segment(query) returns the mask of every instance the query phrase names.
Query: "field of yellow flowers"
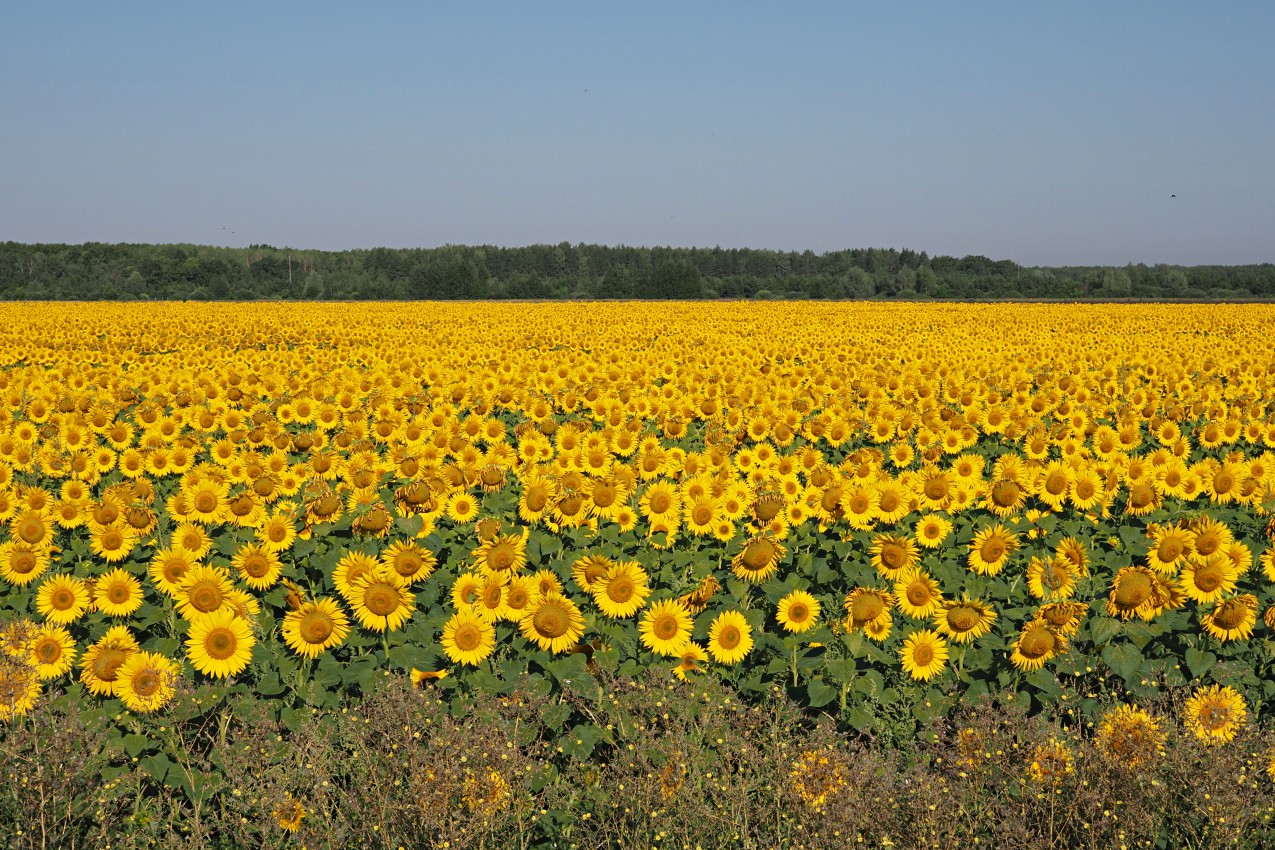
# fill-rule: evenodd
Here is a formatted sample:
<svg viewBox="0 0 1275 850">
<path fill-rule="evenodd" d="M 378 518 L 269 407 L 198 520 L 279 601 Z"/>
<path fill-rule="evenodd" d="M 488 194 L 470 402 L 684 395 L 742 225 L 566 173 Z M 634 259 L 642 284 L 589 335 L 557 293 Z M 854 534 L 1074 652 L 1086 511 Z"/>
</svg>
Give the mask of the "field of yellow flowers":
<svg viewBox="0 0 1275 850">
<path fill-rule="evenodd" d="M 719 679 L 747 695 L 775 689 L 860 731 L 930 723 L 980 695 L 1014 690 L 1035 708 L 1065 703 L 1092 715 L 1105 693 L 1133 703 L 1171 687 L 1192 689 L 1184 720 L 1203 739 L 1225 740 L 1267 712 L 1275 690 L 1271 659 L 1275 461 L 1275 310 L 1264 306 L 796 304 L 3 305 L 0 329 L 0 719 L 13 720 L 53 693 L 110 717 L 163 713 L 181 687 L 207 684 L 275 699 L 285 724 L 358 699 L 396 670 L 449 695 L 506 694 L 519 679 L 540 695 L 595 673 Z M 608 730 L 581 723 L 566 744 L 586 755 Z M 1125 726 L 1156 722 L 1130 707 Z"/>
</svg>

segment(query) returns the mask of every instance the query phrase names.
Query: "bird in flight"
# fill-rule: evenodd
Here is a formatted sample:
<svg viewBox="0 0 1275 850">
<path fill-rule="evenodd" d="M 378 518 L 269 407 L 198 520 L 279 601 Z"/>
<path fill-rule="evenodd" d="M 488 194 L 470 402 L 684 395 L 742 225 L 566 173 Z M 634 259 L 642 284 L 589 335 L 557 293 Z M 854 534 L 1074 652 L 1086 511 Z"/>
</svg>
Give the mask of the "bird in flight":
<svg viewBox="0 0 1275 850">
<path fill-rule="evenodd" d="M 1171 194 L 1171 198 L 1176 198 L 1176 194 Z"/>
</svg>

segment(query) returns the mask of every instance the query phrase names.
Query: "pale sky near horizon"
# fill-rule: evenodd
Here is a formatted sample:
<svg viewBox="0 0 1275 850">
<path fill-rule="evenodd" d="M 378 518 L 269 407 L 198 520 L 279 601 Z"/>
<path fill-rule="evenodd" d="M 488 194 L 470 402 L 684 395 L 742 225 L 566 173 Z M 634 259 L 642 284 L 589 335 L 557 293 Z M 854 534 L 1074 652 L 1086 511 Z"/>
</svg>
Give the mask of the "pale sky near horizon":
<svg viewBox="0 0 1275 850">
<path fill-rule="evenodd" d="M 827 250 L 876 246 L 1007 258 L 1034 265 L 1275 262 L 1275 2 L 641 3 L 28 3 L 5 9 L 0 60 L 0 241 L 254 243 L 321 249 L 570 242 Z"/>
</svg>

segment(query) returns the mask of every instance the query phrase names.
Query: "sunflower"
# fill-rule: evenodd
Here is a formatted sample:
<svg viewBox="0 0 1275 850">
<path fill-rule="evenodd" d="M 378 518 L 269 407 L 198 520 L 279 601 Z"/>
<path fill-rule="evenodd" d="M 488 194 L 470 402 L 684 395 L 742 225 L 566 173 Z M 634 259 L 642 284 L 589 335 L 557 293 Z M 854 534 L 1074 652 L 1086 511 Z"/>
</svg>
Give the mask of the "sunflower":
<svg viewBox="0 0 1275 850">
<path fill-rule="evenodd" d="M 450 673 L 449 669 L 445 668 L 431 671 L 424 671 L 413 667 L 410 672 L 410 680 L 414 687 L 420 688 L 427 683 L 439 681 L 447 677 Z"/>
<path fill-rule="evenodd" d="M 1123 705 L 1107 711 L 1102 717 L 1097 734 L 1098 749 L 1108 759 L 1128 769 L 1134 770 L 1151 765 L 1164 756 L 1166 735 L 1160 726 L 1160 721 L 1144 709 Z"/>
<path fill-rule="evenodd" d="M 690 640 L 692 629 L 691 615 L 679 601 L 670 599 L 653 603 L 644 611 L 640 626 L 640 635 L 642 643 L 657 654 L 668 656 L 679 656 Z"/>
<path fill-rule="evenodd" d="M 744 659 L 753 648 L 754 643 L 750 626 L 742 613 L 735 611 L 725 611 L 718 615 L 710 626 L 708 640 L 708 651 L 716 662 L 726 664 L 735 664 Z"/>
<path fill-rule="evenodd" d="M 558 495 L 558 489 L 553 480 L 534 474 L 522 479 L 522 492 L 519 500 L 518 511 L 520 517 L 524 522 L 533 523 L 538 521 L 550 510 Z"/>
<path fill-rule="evenodd" d="M 1106 606 L 1107 615 L 1126 620 L 1134 616 L 1150 621 L 1167 603 L 1161 583 L 1153 571 L 1146 567 L 1128 566 L 1120 569 L 1113 578 Z"/>
<path fill-rule="evenodd" d="M 540 594 L 535 578 L 531 576 L 514 576 L 504 588 L 504 607 L 501 615 L 502 619 L 515 622 L 520 620 L 530 605 L 537 600 Z"/>
<path fill-rule="evenodd" d="M 197 558 L 202 559 L 208 554 L 212 545 L 212 538 L 205 527 L 191 522 L 182 522 L 173 532 L 171 538 L 171 545 L 188 551 Z"/>
<path fill-rule="evenodd" d="M 1053 510 L 1057 511 L 1061 510 L 1067 498 L 1071 485 L 1071 474 L 1070 469 L 1064 462 L 1055 460 L 1048 463 L 1041 472 L 1037 482 L 1036 496 Z"/>
<path fill-rule="evenodd" d="M 1102 479 L 1097 472 L 1091 469 L 1084 469 L 1076 472 L 1075 476 L 1072 481 L 1068 496 L 1073 506 L 1080 511 L 1088 511 L 1101 503 L 1105 495 Z"/>
<path fill-rule="evenodd" d="M 115 563 L 126 559 L 136 544 L 138 538 L 135 532 L 127 525 L 114 525 L 92 530 L 90 536 L 90 545 L 94 553 L 109 563 Z"/>
<path fill-rule="evenodd" d="M 917 552 L 914 542 L 906 535 L 880 534 L 875 537 L 870 549 L 872 565 L 883 578 L 890 580 L 896 580 L 915 566 L 917 558 Z"/>
<path fill-rule="evenodd" d="M 1000 524 L 978 531 L 969 547 L 968 564 L 971 570 L 981 575 L 994 576 L 1000 573 L 1010 557 L 1018 547 L 1018 538 Z"/>
<path fill-rule="evenodd" d="M 10 522 L 10 534 L 12 538 L 19 540 L 29 546 L 36 547 L 46 544 L 51 540 L 53 530 L 51 520 L 41 511 L 27 510 L 14 517 Z"/>
<path fill-rule="evenodd" d="M 890 611 L 895 601 L 894 596 L 885 591 L 872 588 L 858 587 L 848 593 L 843 603 L 843 607 L 847 615 L 846 626 L 849 631 L 854 631 L 883 623 L 890 618 Z"/>
<path fill-rule="evenodd" d="M 944 669 L 948 655 L 948 648 L 946 642 L 936 631 L 925 629 L 912 632 L 904 641 L 900 651 L 900 657 L 903 669 L 917 680 L 928 680 L 939 674 Z"/>
<path fill-rule="evenodd" d="M 1247 711 L 1243 697 L 1233 687 L 1214 685 L 1208 688 L 1197 690 L 1184 707 L 1185 724 L 1188 730 L 1207 746 L 1230 742 L 1246 722 Z"/>
<path fill-rule="evenodd" d="M 1216 553 L 1204 558 L 1190 558 L 1178 576 L 1178 587 L 1192 600 L 1205 604 L 1219 601 L 1227 594 L 1235 590 L 1239 575 L 1233 561 L 1223 553 Z"/>
<path fill-rule="evenodd" d="M 700 672 L 704 669 L 700 666 L 708 660 L 708 656 L 704 648 L 690 640 L 681 651 L 678 665 L 673 668 L 674 674 L 681 680 L 685 680 L 688 674 L 694 672 Z"/>
<path fill-rule="evenodd" d="M 1067 745 L 1061 741 L 1052 738 L 1040 744 L 1033 750 L 1027 772 L 1029 779 L 1039 785 L 1058 785 L 1074 772 L 1075 759 Z"/>
<path fill-rule="evenodd" d="M 927 465 L 922 471 L 917 480 L 918 488 L 918 499 L 923 508 L 934 511 L 947 509 L 951 503 L 955 486 L 954 476 L 931 465 Z"/>
<path fill-rule="evenodd" d="M 297 532 L 294 521 L 289 512 L 280 510 L 269 517 L 255 532 L 260 545 L 269 550 L 276 553 L 288 550 L 294 543 Z"/>
<path fill-rule="evenodd" d="M 1033 620 L 1024 626 L 1015 642 L 1011 660 L 1015 667 L 1028 672 L 1041 669 L 1043 665 L 1067 648 L 1067 641 L 1046 622 L 1041 620 Z"/>
<path fill-rule="evenodd" d="M 530 531 L 524 528 L 521 534 L 496 535 L 481 544 L 472 554 L 477 560 L 480 568 L 486 571 L 503 573 L 507 575 L 523 569 L 527 563 L 526 549 Z"/>
<path fill-rule="evenodd" d="M 186 641 L 187 657 L 194 669 L 214 679 L 240 674 L 251 661 L 252 649 L 256 642 L 249 624 L 225 608 L 197 619 L 192 624 Z"/>
<path fill-rule="evenodd" d="M 786 554 L 786 548 L 770 534 L 761 534 L 750 538 L 743 544 L 740 551 L 732 559 L 732 571 L 738 577 L 753 584 L 759 584 L 776 574 L 779 562 Z"/>
<path fill-rule="evenodd" d="M 328 598 L 307 602 L 302 602 L 299 607 L 286 613 L 282 626 L 282 635 L 287 646 L 300 656 L 314 658 L 325 651 L 341 644 L 349 633 L 349 618 L 336 600 Z"/>
<path fill-rule="evenodd" d="M 793 590 L 779 600 L 776 618 L 779 624 L 789 633 L 805 633 L 814 628 L 817 624 L 821 609 L 820 604 L 816 598 L 804 590 Z"/>
<path fill-rule="evenodd" d="M 446 655 L 452 662 L 474 666 L 490 656 L 495 647 L 495 631 L 493 625 L 484 621 L 469 609 L 463 609 L 455 613 L 444 625 L 440 642 Z"/>
<path fill-rule="evenodd" d="M 118 617 L 129 616 L 139 609 L 143 601 L 143 592 L 140 582 L 125 570 L 117 568 L 102 575 L 95 581 L 94 598 L 96 609 L 109 616 Z"/>
<path fill-rule="evenodd" d="M 679 514 L 682 508 L 680 495 L 673 485 L 664 481 L 656 481 L 645 490 L 639 501 L 639 511 L 652 525 L 659 521 L 664 525 L 676 529 L 680 524 Z"/>
<path fill-rule="evenodd" d="M 116 695 L 130 711 L 145 713 L 157 710 L 167 704 L 175 694 L 175 685 L 178 675 L 178 666 L 159 652 L 138 651 L 131 654 L 118 668 L 115 689 Z"/>
<path fill-rule="evenodd" d="M 1245 594 L 1217 602 L 1211 610 L 1201 616 L 1201 624 L 1209 634 L 1221 641 L 1246 640 L 1251 636 L 1256 620 L 1258 601 L 1254 594 Z"/>
<path fill-rule="evenodd" d="M 225 519 L 228 502 L 229 484 L 222 482 L 218 482 L 205 478 L 189 487 L 183 487 L 182 492 L 188 509 L 186 518 L 194 522 L 206 525 L 222 523 Z"/>
<path fill-rule="evenodd" d="M 938 584 L 924 569 L 914 567 L 899 574 L 893 587 L 898 609 L 907 616 L 915 619 L 928 620 L 943 603 L 942 593 Z"/>
<path fill-rule="evenodd" d="M 32 634 L 29 641 L 29 658 L 38 679 L 47 680 L 57 678 L 71 669 L 76 655 L 75 642 L 68 631 L 62 627 L 46 623 Z"/>
<path fill-rule="evenodd" d="M 843 516 L 852 528 L 862 531 L 871 530 L 878 520 L 879 514 L 880 494 L 875 487 L 865 484 L 853 484 L 844 488 L 841 494 L 840 505 Z"/>
<path fill-rule="evenodd" d="M 939 514 L 930 513 L 924 516 L 917 521 L 914 531 L 916 536 L 916 542 L 925 548 L 932 549 L 939 547 L 946 539 L 952 528 L 951 523 Z"/>
<path fill-rule="evenodd" d="M 540 649 L 557 654 L 569 651 L 577 645 L 583 634 L 583 618 L 579 610 L 571 600 L 559 594 L 549 594 L 540 597 L 529 607 L 519 621 L 519 627 L 524 637 L 538 645 Z"/>
<path fill-rule="evenodd" d="M 363 575 L 353 582 L 348 600 L 358 621 L 364 628 L 380 632 L 392 631 L 401 627 L 413 614 L 415 600 L 405 584 L 397 574 L 378 566 L 374 571 Z"/>
<path fill-rule="evenodd" d="M 351 601 L 355 583 L 365 576 L 375 573 L 383 565 L 375 558 L 363 551 L 349 551 L 339 559 L 332 573 L 332 581 L 338 592 L 347 602 Z"/>
<path fill-rule="evenodd" d="M 1013 515 L 1025 505 L 1027 497 L 1027 492 L 1019 481 L 1012 478 L 1005 477 L 994 481 L 989 484 L 983 504 L 985 508 L 1003 519 Z"/>
<path fill-rule="evenodd" d="M 158 550 L 153 557 L 148 568 L 148 575 L 157 588 L 166 595 L 175 598 L 186 574 L 199 565 L 197 558 L 190 551 L 177 547 Z"/>
<path fill-rule="evenodd" d="M 91 595 L 86 583 L 82 580 L 69 575 L 53 575 L 41 583 L 36 596 L 36 606 L 38 611 L 48 622 L 60 625 L 70 624 L 81 617 L 88 609 L 91 603 Z"/>
<path fill-rule="evenodd" d="M 1071 565 L 1067 560 L 1057 557 L 1047 558 L 1033 557 L 1027 568 L 1028 591 L 1037 599 L 1067 599 L 1074 595 L 1076 584 L 1076 576 Z"/>
<path fill-rule="evenodd" d="M 1055 548 L 1055 557 L 1063 560 L 1069 564 L 1078 577 L 1089 577 L 1089 555 L 1084 545 L 1074 537 L 1066 537 L 1059 541 Z"/>
<path fill-rule="evenodd" d="M 43 547 L 33 547 L 12 541 L 0 542 L 0 574 L 8 584 L 16 586 L 25 586 L 40 577 L 48 568 L 51 562 L 50 551 Z"/>
<path fill-rule="evenodd" d="M 493 623 L 507 618 L 508 611 L 504 603 L 505 585 L 508 580 L 508 576 L 502 573 L 485 573 L 482 579 L 482 584 L 477 593 L 471 607 L 473 611 L 486 621 Z"/>
<path fill-rule="evenodd" d="M 592 591 L 596 605 L 607 616 L 613 618 L 625 618 L 633 615 L 642 608 L 651 591 L 648 585 L 648 575 L 636 561 L 619 562 L 611 567 L 603 577 L 594 581 Z"/>
<path fill-rule="evenodd" d="M 289 833 L 294 833 L 299 829 L 301 822 L 308 812 L 301 802 L 292 797 L 291 792 L 285 792 L 283 798 L 271 808 L 271 814 L 280 828 Z"/>
<path fill-rule="evenodd" d="M 1075 602 L 1055 602 L 1041 606 L 1038 610 L 1035 618 L 1041 620 L 1063 637 L 1070 637 L 1076 634 L 1085 614 L 1089 610 L 1087 604 Z"/>
<path fill-rule="evenodd" d="M 41 693 L 41 684 L 34 668 L 27 664 L 1 663 L 0 668 L 0 721 L 6 721 L 14 717 L 25 715 L 33 708 Z"/>
<path fill-rule="evenodd" d="M 125 626 L 114 626 L 109 629 L 105 635 L 86 649 L 80 661 L 81 671 L 80 680 L 91 693 L 101 696 L 114 696 L 116 693 L 119 669 L 130 656 L 139 650 L 138 641 Z"/>
<path fill-rule="evenodd" d="M 427 579 L 433 572 L 437 564 L 437 559 L 433 553 L 410 541 L 396 541 L 381 553 L 380 562 L 383 566 L 392 571 L 409 584 Z"/>
<path fill-rule="evenodd" d="M 721 501 L 708 493 L 697 497 L 685 505 L 683 519 L 688 531 L 695 536 L 707 536 L 712 534 L 715 524 L 722 516 L 722 508 Z"/>
<path fill-rule="evenodd" d="M 1173 575 L 1194 552 L 1194 534 L 1187 529 L 1174 525 L 1169 526 L 1154 526 L 1148 530 L 1152 532 L 1151 547 L 1147 556 L 1147 565 L 1163 575 Z"/>
<path fill-rule="evenodd" d="M 223 569 L 217 567 L 199 566 L 192 569 L 185 574 L 177 591 L 176 600 L 181 616 L 192 621 L 201 616 L 208 615 L 230 605 L 230 596 L 233 588 L 229 576 Z"/>
</svg>

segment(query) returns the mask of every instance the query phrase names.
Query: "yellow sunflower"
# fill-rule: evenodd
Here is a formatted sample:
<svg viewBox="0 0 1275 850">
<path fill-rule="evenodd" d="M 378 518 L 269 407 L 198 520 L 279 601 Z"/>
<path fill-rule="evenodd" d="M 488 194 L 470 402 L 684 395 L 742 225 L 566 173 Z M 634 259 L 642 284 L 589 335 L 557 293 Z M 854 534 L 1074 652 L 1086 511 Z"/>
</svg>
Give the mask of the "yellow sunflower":
<svg viewBox="0 0 1275 850">
<path fill-rule="evenodd" d="M 943 671 L 948 657 L 948 649 L 946 641 L 935 631 L 926 629 L 911 632 L 905 640 L 900 651 L 900 657 L 903 669 L 911 675 L 913 679 L 927 681 Z"/>
<path fill-rule="evenodd" d="M 917 543 L 925 548 L 932 549 L 939 547 L 946 539 L 952 528 L 951 523 L 939 514 L 930 513 L 924 516 L 917 521 L 914 531 Z"/>
<path fill-rule="evenodd" d="M 157 710 L 167 704 L 175 693 L 175 683 L 178 677 L 178 666 L 158 652 L 138 651 L 131 654 L 118 668 L 115 689 L 116 695 L 130 711 L 145 713 Z"/>
<path fill-rule="evenodd" d="M 59 677 L 71 669 L 76 655 L 75 642 L 68 631 L 62 627 L 46 623 L 31 635 L 29 641 L 29 658 L 39 680 L 49 680 Z"/>
<path fill-rule="evenodd" d="M 735 664 L 743 660 L 752 649 L 754 644 L 751 628 L 743 614 L 737 611 L 727 611 L 718 615 L 710 626 L 708 640 L 708 651 L 716 662 L 726 664 Z"/>
<path fill-rule="evenodd" d="M 1212 609 L 1202 615 L 1201 624 L 1209 634 L 1221 641 L 1246 640 L 1251 636 L 1256 620 L 1258 601 L 1254 594 L 1245 594 L 1217 602 Z"/>
<path fill-rule="evenodd" d="M 603 577 L 594 581 L 592 591 L 596 605 L 607 616 L 613 618 L 628 618 L 642 608 L 651 591 L 648 585 L 648 575 L 636 561 L 625 561 L 613 565 Z"/>
<path fill-rule="evenodd" d="M 91 595 L 85 581 L 69 575 L 54 575 L 43 581 L 37 591 L 36 602 L 37 611 L 49 622 L 60 625 L 66 625 L 80 618 L 88 609 L 91 603 Z"/>
<path fill-rule="evenodd" d="M 1214 685 L 1208 688 L 1199 689 L 1187 702 L 1184 708 L 1185 726 L 1195 737 L 1206 745 L 1215 745 L 1231 742 L 1247 720 L 1246 704 L 1240 693 L 1230 686 Z"/>
<path fill-rule="evenodd" d="M 526 550 L 530 532 L 524 528 L 521 534 L 496 535 L 484 542 L 472 553 L 481 569 L 491 572 L 498 572 L 506 574 L 514 573 L 524 568 L 527 563 Z"/>
<path fill-rule="evenodd" d="M 907 616 L 916 619 L 926 620 L 931 618 L 933 614 L 943 603 L 942 593 L 937 582 L 921 568 L 911 568 L 901 573 L 895 582 L 894 591 L 898 609 Z"/>
<path fill-rule="evenodd" d="M 690 613 L 678 600 L 662 600 L 651 605 L 644 611 L 640 626 L 640 635 L 643 645 L 660 655 L 669 656 L 679 656 L 690 640 L 692 631 L 692 623 Z"/>
<path fill-rule="evenodd" d="M 178 589 L 176 600 L 181 616 L 192 621 L 201 616 L 212 614 L 231 604 L 231 592 L 233 588 L 229 576 L 223 569 L 216 567 L 199 566 L 192 569 L 185 574 Z"/>
<path fill-rule="evenodd" d="M 495 644 L 495 631 L 493 625 L 484 621 L 469 609 L 462 609 L 454 614 L 444 625 L 440 642 L 447 657 L 453 662 L 471 666 L 475 666 L 492 654 Z"/>
<path fill-rule="evenodd" d="M 364 628 L 380 632 L 392 631 L 401 627 L 413 615 L 415 599 L 398 575 L 378 565 L 376 569 L 354 581 L 348 599 L 355 617 Z"/>
<path fill-rule="evenodd" d="M 95 584 L 94 594 L 96 609 L 109 616 L 118 617 L 130 616 L 139 609 L 143 601 L 143 591 L 140 583 L 134 576 L 122 569 L 118 568 L 99 576 Z"/>
<path fill-rule="evenodd" d="M 580 611 L 570 599 L 559 594 L 549 594 L 540 597 L 528 608 L 519 622 L 519 627 L 524 637 L 538 645 L 540 649 L 559 654 L 573 649 L 582 637 L 584 624 Z"/>
<path fill-rule="evenodd" d="M 249 624 L 229 610 L 223 609 L 196 619 L 191 625 L 186 642 L 188 659 L 195 670 L 213 678 L 223 678 L 241 673 L 251 661 L 253 647 L 256 641 Z"/>
<path fill-rule="evenodd" d="M 808 632 L 816 626 L 822 608 L 816 598 L 804 590 L 793 590 L 779 600 L 776 618 L 779 624 L 788 632 L 798 634 Z"/>
<path fill-rule="evenodd" d="M 302 602 L 299 607 L 286 613 L 282 626 L 282 635 L 286 645 L 298 655 L 312 659 L 327 650 L 340 645 L 349 633 L 349 618 L 336 600 L 326 598 L 308 602 Z"/>
<path fill-rule="evenodd" d="M 177 547 L 158 550 L 153 557 L 148 568 L 148 575 L 152 583 L 167 596 L 175 598 L 186 574 L 200 564 L 197 559 L 190 551 Z"/>
<path fill-rule="evenodd" d="M 101 696 L 115 696 L 116 692 L 119 669 L 128 658 L 140 649 L 137 640 L 125 626 L 114 626 L 109 629 L 105 635 L 86 649 L 80 661 L 81 672 L 80 680 L 91 693 Z"/>
<path fill-rule="evenodd" d="M 969 547 L 968 563 L 971 570 L 981 575 L 992 576 L 999 574 L 1018 547 L 1018 537 L 1003 526 L 997 525 L 978 531 Z"/>
<path fill-rule="evenodd" d="M 786 555 L 786 548 L 770 534 L 761 534 L 748 539 L 732 559 L 732 570 L 736 576 L 753 584 L 760 584 L 777 573 L 779 561 Z"/>
<path fill-rule="evenodd" d="M 1178 585 L 1185 595 L 1196 602 L 1205 604 L 1216 602 L 1235 590 L 1239 574 L 1232 560 L 1220 551 L 1204 558 L 1190 558 L 1179 574 Z"/>
<path fill-rule="evenodd" d="M 1011 660 L 1015 667 L 1028 672 L 1041 669 L 1043 665 L 1066 649 L 1067 645 L 1066 639 L 1048 625 L 1047 621 L 1033 620 L 1024 626 L 1015 642 Z"/>
<path fill-rule="evenodd" d="M 1108 710 L 1102 717 L 1097 733 L 1098 750 L 1108 759 L 1129 769 L 1135 770 L 1151 765 L 1164 756 L 1166 735 L 1160 726 L 1159 720 L 1143 709 L 1132 706 L 1124 705 Z"/>
</svg>

